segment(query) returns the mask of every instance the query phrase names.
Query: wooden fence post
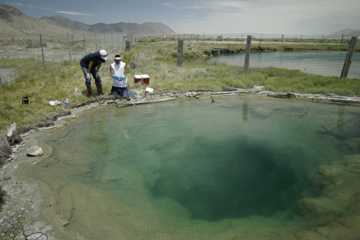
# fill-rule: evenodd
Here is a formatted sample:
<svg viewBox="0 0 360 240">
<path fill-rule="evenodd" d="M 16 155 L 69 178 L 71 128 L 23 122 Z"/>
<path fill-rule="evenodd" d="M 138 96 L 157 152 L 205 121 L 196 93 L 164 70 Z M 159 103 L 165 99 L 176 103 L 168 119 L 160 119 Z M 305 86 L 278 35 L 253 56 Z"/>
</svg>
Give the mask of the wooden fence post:
<svg viewBox="0 0 360 240">
<path fill-rule="evenodd" d="M 249 66 L 250 57 L 251 49 L 251 43 L 252 37 L 253 36 L 249 35 L 247 37 L 246 53 L 245 57 L 244 70 L 244 74 L 246 75 L 248 74 Z"/>
<path fill-rule="evenodd" d="M 351 39 L 347 53 L 347 54 L 342 71 L 340 78 L 342 79 L 347 77 L 350 67 L 353 54 L 354 53 L 357 41 L 357 37 L 353 36 Z"/>
<path fill-rule="evenodd" d="M 0 89 L 2 87 L 2 83 L 1 76 L 0 74 Z"/>
<path fill-rule="evenodd" d="M 177 66 L 180 67 L 182 66 L 183 50 L 183 40 L 178 40 L 178 44 L 177 57 Z"/>
<path fill-rule="evenodd" d="M 71 50 L 69 36 L 69 32 L 67 35 L 67 39 L 68 43 L 69 52 L 70 62 L 71 60 Z"/>
<path fill-rule="evenodd" d="M 45 67 L 44 54 L 42 40 L 42 36 L 40 33 L 40 41 L 42 53 L 42 57 L 43 63 L 44 73 L 46 71 Z"/>
<path fill-rule="evenodd" d="M 131 49 L 130 45 L 131 47 L 131 42 L 127 40 L 126 43 L 126 52 L 129 52 Z"/>
</svg>

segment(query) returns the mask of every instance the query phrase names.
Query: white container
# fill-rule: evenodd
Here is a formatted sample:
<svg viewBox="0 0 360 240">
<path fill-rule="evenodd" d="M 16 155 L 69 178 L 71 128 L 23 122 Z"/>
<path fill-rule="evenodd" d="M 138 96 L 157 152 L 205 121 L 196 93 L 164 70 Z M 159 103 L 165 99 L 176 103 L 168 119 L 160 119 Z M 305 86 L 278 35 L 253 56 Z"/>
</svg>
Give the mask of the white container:
<svg viewBox="0 0 360 240">
<path fill-rule="evenodd" d="M 145 91 L 151 93 L 153 93 L 154 89 L 149 87 L 146 87 Z"/>
</svg>

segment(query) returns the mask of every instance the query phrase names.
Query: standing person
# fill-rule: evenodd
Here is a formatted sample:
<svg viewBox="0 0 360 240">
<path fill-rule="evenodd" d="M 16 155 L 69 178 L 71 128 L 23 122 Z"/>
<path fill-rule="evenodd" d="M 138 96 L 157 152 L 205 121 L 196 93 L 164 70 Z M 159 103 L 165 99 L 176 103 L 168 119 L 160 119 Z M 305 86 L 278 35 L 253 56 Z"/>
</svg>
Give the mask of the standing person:
<svg viewBox="0 0 360 240">
<path fill-rule="evenodd" d="M 91 100 L 95 100 L 95 99 L 92 94 L 91 81 L 91 79 L 90 72 L 95 80 L 95 82 L 97 89 L 98 95 L 103 94 L 102 89 L 101 80 L 99 75 L 99 71 L 102 65 L 107 59 L 107 54 L 106 50 L 102 50 L 89 54 L 83 57 L 80 62 L 80 65 L 84 74 L 85 78 L 85 84 L 87 88 L 88 93 Z"/>
<path fill-rule="evenodd" d="M 121 63 L 121 59 L 120 55 L 115 55 L 114 60 L 116 61 L 110 65 L 110 74 L 113 79 L 112 89 L 111 90 L 111 94 L 109 95 L 115 94 L 119 94 L 123 97 L 127 97 L 127 100 L 130 100 L 127 87 L 127 67 L 126 63 L 122 62 Z"/>
</svg>

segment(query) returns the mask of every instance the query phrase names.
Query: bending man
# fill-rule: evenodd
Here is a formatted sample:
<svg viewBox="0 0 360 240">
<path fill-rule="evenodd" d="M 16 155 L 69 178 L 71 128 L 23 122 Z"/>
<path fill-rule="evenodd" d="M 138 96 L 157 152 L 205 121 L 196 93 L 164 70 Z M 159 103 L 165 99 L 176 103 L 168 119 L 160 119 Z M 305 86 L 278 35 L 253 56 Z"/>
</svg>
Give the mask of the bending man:
<svg viewBox="0 0 360 240">
<path fill-rule="evenodd" d="M 129 96 L 127 86 L 127 67 L 126 63 L 122 62 L 121 63 L 121 59 L 120 55 L 115 55 L 115 59 L 114 57 L 115 62 L 110 65 L 110 74 L 113 79 L 112 89 L 111 90 L 111 94 L 119 94 L 123 97 L 126 97 L 129 101 Z"/>
<path fill-rule="evenodd" d="M 97 87 L 97 91 L 99 95 L 103 94 L 102 89 L 101 80 L 99 75 L 99 71 L 102 65 L 107 59 L 107 52 L 104 50 L 100 50 L 100 51 L 89 54 L 83 57 L 80 62 L 80 65 L 84 74 L 85 78 L 85 84 L 87 88 L 88 93 L 91 100 L 95 100 L 92 94 L 91 81 L 91 79 L 90 72 L 95 80 L 95 83 Z"/>
</svg>

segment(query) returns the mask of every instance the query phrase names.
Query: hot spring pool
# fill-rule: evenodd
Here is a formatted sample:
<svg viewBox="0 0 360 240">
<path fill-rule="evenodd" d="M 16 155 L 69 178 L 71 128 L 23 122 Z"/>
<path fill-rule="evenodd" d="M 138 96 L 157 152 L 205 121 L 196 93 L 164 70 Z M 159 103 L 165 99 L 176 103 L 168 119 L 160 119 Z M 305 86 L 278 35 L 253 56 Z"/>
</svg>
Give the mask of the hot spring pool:
<svg viewBox="0 0 360 240">
<path fill-rule="evenodd" d="M 329 226 L 340 219 L 360 215 L 358 180 L 360 169 L 360 159 L 357 155 L 360 151 L 360 107 L 264 98 L 255 98 L 239 96 L 200 100 L 182 100 L 124 108 L 102 107 L 88 111 L 62 129 L 54 132 L 45 142 L 53 148 L 53 154 L 42 162 L 27 169 L 26 176 L 45 183 L 48 187 L 48 192 L 54 200 L 51 206 L 52 212 L 68 232 L 76 232 L 88 239 L 245 239 L 287 239 L 306 239 L 307 234 L 320 234 L 313 229 Z M 338 234 L 348 234 L 339 227 Z"/>
</svg>

